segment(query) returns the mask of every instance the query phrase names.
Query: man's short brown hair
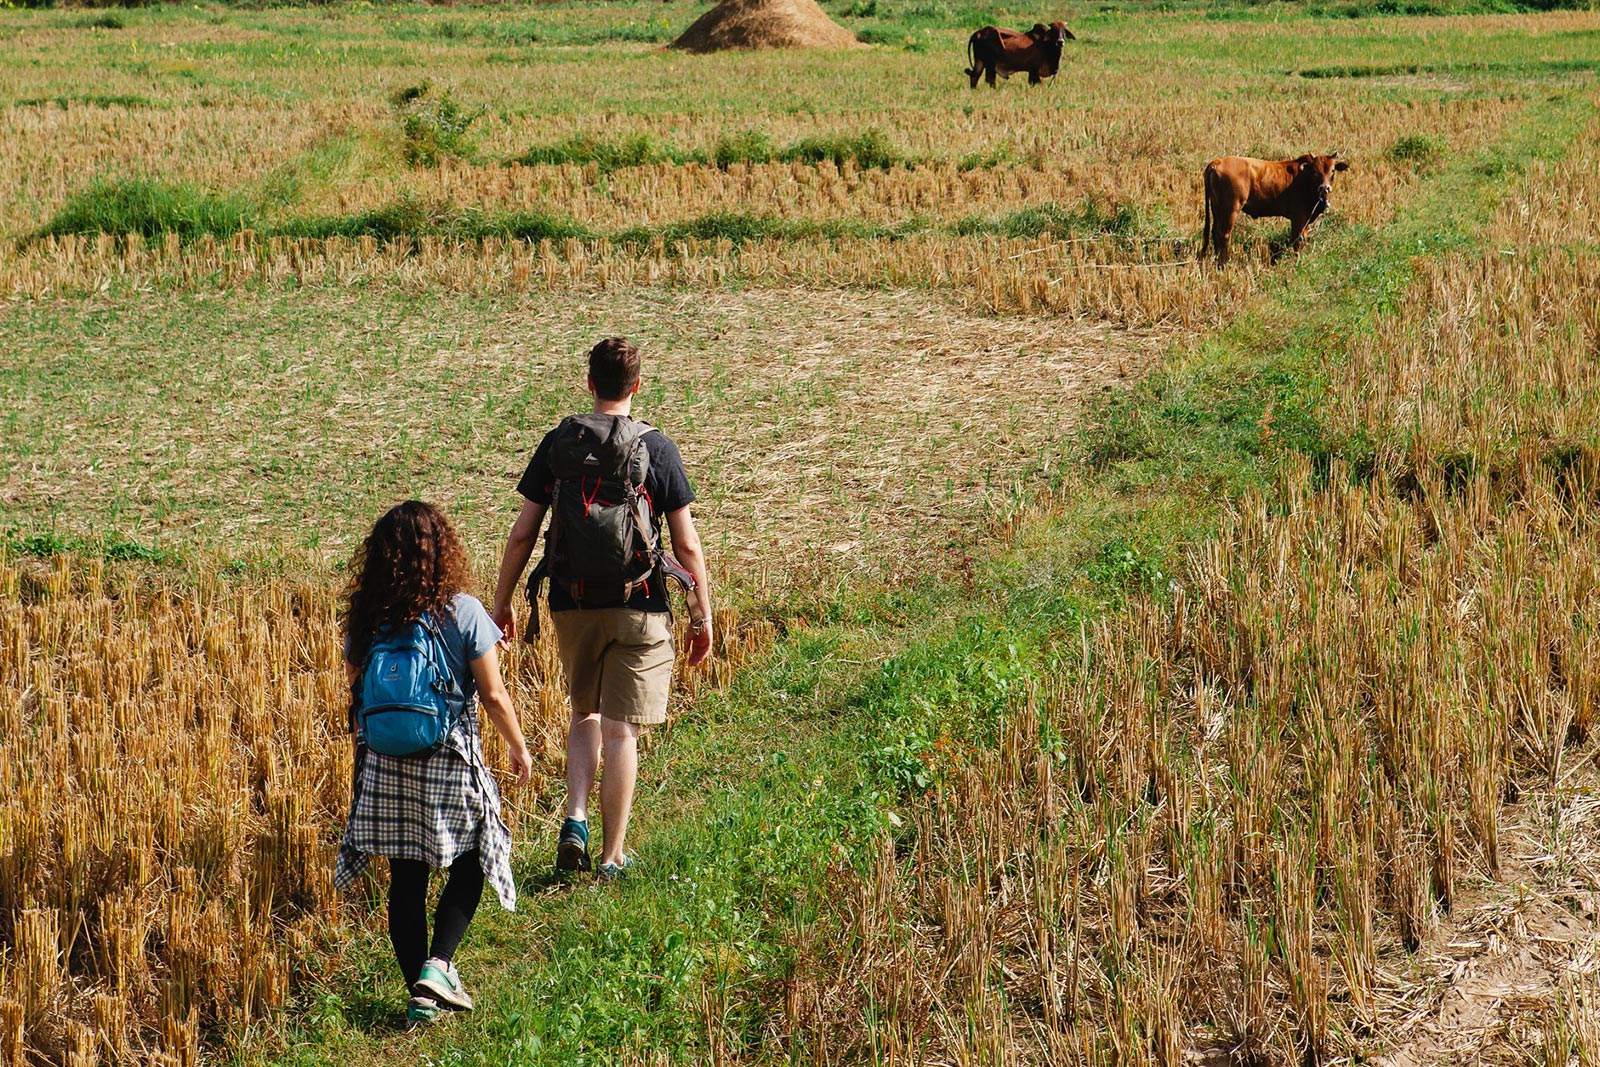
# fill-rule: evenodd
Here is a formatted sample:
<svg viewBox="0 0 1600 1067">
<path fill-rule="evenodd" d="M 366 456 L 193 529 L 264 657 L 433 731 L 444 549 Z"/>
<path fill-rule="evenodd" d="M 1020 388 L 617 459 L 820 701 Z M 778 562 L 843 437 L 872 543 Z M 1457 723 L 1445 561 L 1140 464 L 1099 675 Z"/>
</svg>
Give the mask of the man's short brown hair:
<svg viewBox="0 0 1600 1067">
<path fill-rule="evenodd" d="M 603 400 L 621 400 L 630 395 L 640 378 L 641 358 L 635 346 L 623 337 L 609 337 L 596 344 L 589 353 L 589 378 L 593 383 L 596 396 Z"/>
</svg>

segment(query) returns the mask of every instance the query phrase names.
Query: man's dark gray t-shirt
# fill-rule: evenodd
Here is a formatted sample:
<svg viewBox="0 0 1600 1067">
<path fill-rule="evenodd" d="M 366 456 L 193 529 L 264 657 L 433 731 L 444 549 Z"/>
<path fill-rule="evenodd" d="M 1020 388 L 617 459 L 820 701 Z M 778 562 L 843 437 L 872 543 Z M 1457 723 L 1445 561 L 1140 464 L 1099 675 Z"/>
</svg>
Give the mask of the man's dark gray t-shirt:
<svg viewBox="0 0 1600 1067">
<path fill-rule="evenodd" d="M 649 456 L 649 465 L 644 491 L 649 500 L 653 519 L 659 537 L 662 517 L 694 502 L 695 495 L 677 446 L 662 432 L 656 430 L 644 436 Z M 548 458 L 554 431 L 547 433 L 535 451 L 516 489 L 525 499 L 548 507 L 553 500 L 554 478 Z M 656 574 L 644 588 L 635 592 L 626 605 L 630 608 L 650 612 L 667 612 L 669 608 L 664 579 Z M 567 591 L 555 582 L 549 585 L 549 604 L 552 611 L 570 610 L 576 607 Z"/>
</svg>

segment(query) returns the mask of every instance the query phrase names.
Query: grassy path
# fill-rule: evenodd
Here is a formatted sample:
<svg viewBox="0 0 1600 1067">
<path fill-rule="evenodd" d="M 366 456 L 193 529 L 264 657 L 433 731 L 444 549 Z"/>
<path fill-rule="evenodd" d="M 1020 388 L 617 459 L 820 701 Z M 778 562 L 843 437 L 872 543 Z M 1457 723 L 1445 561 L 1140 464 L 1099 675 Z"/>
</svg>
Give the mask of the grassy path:
<svg viewBox="0 0 1600 1067">
<path fill-rule="evenodd" d="M 307 997 L 270 1055 L 274 1062 L 583 1063 L 663 1059 L 691 1063 L 728 1052 L 758 1060 L 785 1056 L 782 983 L 792 969 L 796 930 L 818 921 L 832 869 L 855 861 L 950 746 L 979 742 L 1058 633 L 1076 633 L 1079 618 L 1115 609 L 1125 589 L 1158 582 L 1176 548 L 1211 529 L 1219 505 L 1264 478 L 1286 456 L 1357 459 L 1364 442 L 1331 436 L 1317 415 L 1328 365 L 1367 324 L 1391 311 L 1418 258 L 1470 246 L 1522 165 L 1532 158 L 1558 158 L 1593 110 L 1593 100 L 1570 95 L 1538 101 L 1488 157 L 1455 160 L 1429 181 L 1422 196 L 1380 233 L 1346 230 L 1284 266 L 1270 296 L 1229 327 L 1170 360 L 1128 398 L 1096 416 L 1083 441 L 1091 473 L 1047 508 L 1002 533 L 968 585 L 951 579 L 906 593 L 864 594 L 849 617 L 792 634 L 725 692 L 706 698 L 651 749 L 643 771 L 634 841 L 643 863 L 641 877 L 620 887 L 555 887 L 543 879 L 552 842 L 527 839 L 519 852 L 523 910 L 508 916 L 486 907 L 463 949 L 460 966 L 480 999 L 475 1015 L 406 1036 L 394 1032 L 398 999 L 384 941 L 376 930 L 349 952 L 333 991 Z"/>
</svg>

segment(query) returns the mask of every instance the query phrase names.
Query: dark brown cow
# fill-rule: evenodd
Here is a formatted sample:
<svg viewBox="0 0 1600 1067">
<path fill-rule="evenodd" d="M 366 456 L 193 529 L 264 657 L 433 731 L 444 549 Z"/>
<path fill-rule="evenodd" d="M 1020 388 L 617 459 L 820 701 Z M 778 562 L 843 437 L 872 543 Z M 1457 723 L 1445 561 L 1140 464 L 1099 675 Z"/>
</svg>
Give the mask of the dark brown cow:
<svg viewBox="0 0 1600 1067">
<path fill-rule="evenodd" d="M 1204 256 L 1209 243 L 1215 247 L 1218 265 L 1226 265 L 1229 253 L 1228 244 L 1239 209 L 1252 218 L 1277 217 L 1290 219 L 1290 246 L 1299 249 L 1305 229 L 1325 211 L 1334 173 L 1347 170 L 1350 164 L 1334 155 L 1307 154 L 1291 160 L 1269 161 L 1246 157 L 1223 157 L 1209 162 L 1204 171 L 1205 221 L 1201 252 Z"/>
<path fill-rule="evenodd" d="M 970 87 L 975 90 L 981 75 L 991 87 L 996 87 L 996 75 L 1008 78 L 1014 73 L 1027 72 L 1030 86 L 1039 84 L 1043 78 L 1052 77 L 1058 72 L 1064 41 L 1076 38 L 1059 19 L 1047 26 L 1039 22 L 1024 34 L 987 25 L 969 37 L 969 61 L 972 65 L 966 72 L 970 80 Z"/>
</svg>

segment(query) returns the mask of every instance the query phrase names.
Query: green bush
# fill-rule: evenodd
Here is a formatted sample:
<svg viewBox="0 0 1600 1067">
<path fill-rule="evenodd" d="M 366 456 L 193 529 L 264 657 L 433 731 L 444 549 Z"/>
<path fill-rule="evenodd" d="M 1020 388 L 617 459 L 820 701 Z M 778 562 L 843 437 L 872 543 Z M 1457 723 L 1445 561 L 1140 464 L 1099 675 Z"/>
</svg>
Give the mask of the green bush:
<svg viewBox="0 0 1600 1067">
<path fill-rule="evenodd" d="M 439 87 L 429 78 L 420 83 L 400 90 L 392 95 L 391 102 L 400 125 L 403 157 L 408 164 L 433 167 L 446 158 L 470 159 L 475 153 L 476 147 L 469 130 L 484 113 L 484 108 L 469 109 L 457 102 L 449 89 Z"/>
<path fill-rule="evenodd" d="M 250 225 L 249 206 L 237 196 L 220 197 L 189 183 L 171 184 L 145 178 L 117 180 L 99 179 L 72 195 L 36 235 L 42 237 L 75 234 L 138 234 L 150 239 L 172 232 L 187 240 L 205 234 L 228 236 Z"/>
</svg>

